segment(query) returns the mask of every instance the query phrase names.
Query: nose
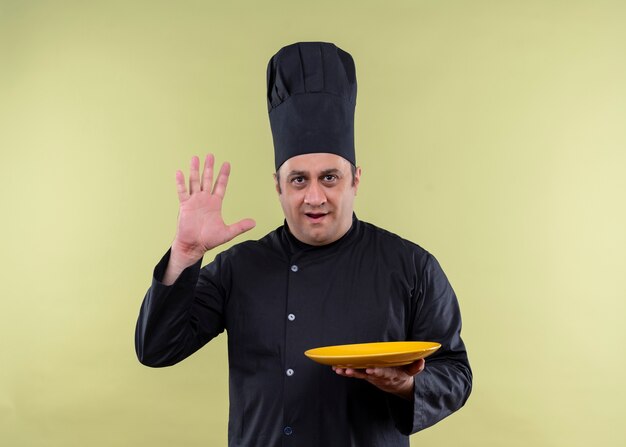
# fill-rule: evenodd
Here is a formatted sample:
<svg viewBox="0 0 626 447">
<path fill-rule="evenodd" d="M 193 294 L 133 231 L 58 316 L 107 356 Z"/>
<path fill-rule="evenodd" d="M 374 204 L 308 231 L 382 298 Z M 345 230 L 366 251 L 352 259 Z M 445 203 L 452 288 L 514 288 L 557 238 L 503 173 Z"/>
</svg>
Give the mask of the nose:
<svg viewBox="0 0 626 447">
<path fill-rule="evenodd" d="M 326 204 L 326 197 L 323 188 L 316 182 L 312 182 L 307 189 L 304 199 L 304 203 L 308 205 L 317 207 Z"/>
</svg>

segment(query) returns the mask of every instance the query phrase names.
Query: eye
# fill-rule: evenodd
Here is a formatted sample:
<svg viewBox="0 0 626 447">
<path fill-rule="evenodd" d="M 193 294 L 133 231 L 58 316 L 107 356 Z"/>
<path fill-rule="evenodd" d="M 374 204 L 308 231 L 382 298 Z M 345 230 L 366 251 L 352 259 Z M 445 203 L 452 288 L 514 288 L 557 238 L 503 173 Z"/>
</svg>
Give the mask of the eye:
<svg viewBox="0 0 626 447">
<path fill-rule="evenodd" d="M 329 183 L 333 182 L 337 180 L 337 176 L 332 174 L 327 174 L 322 177 L 323 181 Z"/>
<path fill-rule="evenodd" d="M 297 185 L 301 185 L 305 183 L 305 177 L 301 176 L 297 176 L 295 177 L 294 177 L 289 181 L 293 184 Z"/>
</svg>

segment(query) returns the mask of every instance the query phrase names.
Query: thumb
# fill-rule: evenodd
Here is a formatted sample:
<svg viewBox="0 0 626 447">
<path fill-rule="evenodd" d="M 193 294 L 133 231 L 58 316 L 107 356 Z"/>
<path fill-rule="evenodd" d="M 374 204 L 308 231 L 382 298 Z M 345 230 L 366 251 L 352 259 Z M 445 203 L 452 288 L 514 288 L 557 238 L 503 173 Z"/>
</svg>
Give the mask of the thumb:
<svg viewBox="0 0 626 447">
<path fill-rule="evenodd" d="M 405 372 L 411 376 L 414 376 L 422 372 L 425 366 L 425 360 L 423 359 L 418 359 L 418 360 L 410 364 L 405 366 Z"/>
<path fill-rule="evenodd" d="M 227 226 L 228 230 L 229 239 L 232 239 L 245 232 L 250 230 L 256 226 L 256 222 L 252 219 L 246 218 L 248 219 L 243 219 L 235 223 Z"/>
</svg>

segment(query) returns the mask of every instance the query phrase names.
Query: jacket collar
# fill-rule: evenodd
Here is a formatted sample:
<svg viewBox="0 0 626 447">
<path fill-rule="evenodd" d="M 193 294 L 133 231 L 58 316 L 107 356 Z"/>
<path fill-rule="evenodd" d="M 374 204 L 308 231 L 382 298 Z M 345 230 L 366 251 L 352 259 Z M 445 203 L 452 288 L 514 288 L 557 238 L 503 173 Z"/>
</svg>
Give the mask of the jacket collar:
<svg viewBox="0 0 626 447">
<path fill-rule="evenodd" d="M 307 244 L 299 240 L 291 233 L 285 219 L 281 231 L 281 243 L 284 249 L 288 251 L 291 255 L 309 253 L 317 253 L 324 254 L 332 252 L 353 242 L 356 238 L 360 230 L 361 224 L 353 211 L 352 220 L 352 224 L 349 230 L 339 239 L 328 244 L 317 246 Z"/>
</svg>

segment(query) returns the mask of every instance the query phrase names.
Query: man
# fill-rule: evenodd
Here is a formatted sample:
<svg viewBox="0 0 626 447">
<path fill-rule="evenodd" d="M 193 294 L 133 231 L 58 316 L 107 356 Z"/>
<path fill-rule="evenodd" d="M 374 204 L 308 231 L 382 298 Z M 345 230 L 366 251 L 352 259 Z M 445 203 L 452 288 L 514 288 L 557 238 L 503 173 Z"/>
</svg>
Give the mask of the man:
<svg viewBox="0 0 626 447">
<path fill-rule="evenodd" d="M 356 95 L 356 76 L 352 56 L 329 42 L 300 42 L 282 48 L 269 62 L 267 72 L 268 106 L 275 151 L 275 185 L 285 217 L 284 224 L 258 241 L 246 241 L 218 254 L 213 262 L 201 268 L 202 255 L 255 226 L 249 218 L 227 226 L 220 213 L 231 167 L 224 162 L 214 183 L 212 154 L 206 157 L 201 175 L 199 158 L 192 157 L 188 190 L 182 172 L 177 172 L 176 180 L 180 206 L 177 233 L 171 247 L 155 268 L 152 284 L 144 299 L 137 324 L 135 344 L 139 361 L 150 366 L 167 366 L 183 360 L 224 330 L 228 332 L 230 383 L 229 446 L 409 446 L 408 435 L 432 425 L 461 407 L 470 395 L 472 376 L 463 342 L 460 337 L 461 321 L 457 299 L 437 260 L 420 246 L 357 218 L 352 207 L 361 179 L 361 169 L 356 167 L 353 124 Z M 423 359 L 403 367 L 358 369 L 327 367 L 313 362 L 302 354 L 308 349 L 329 345 L 402 340 L 427 340 L 441 343 L 441 348 L 426 363 Z"/>
</svg>

